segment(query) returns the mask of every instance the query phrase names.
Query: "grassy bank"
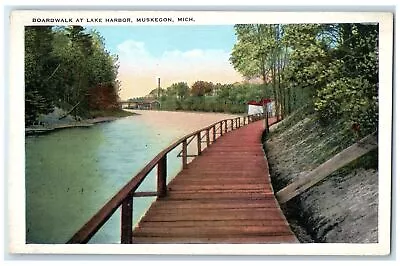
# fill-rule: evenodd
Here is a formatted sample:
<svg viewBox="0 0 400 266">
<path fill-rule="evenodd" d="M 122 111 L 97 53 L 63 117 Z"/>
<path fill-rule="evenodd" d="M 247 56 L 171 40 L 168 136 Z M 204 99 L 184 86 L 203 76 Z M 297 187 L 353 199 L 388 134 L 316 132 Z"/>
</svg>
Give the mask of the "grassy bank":
<svg viewBox="0 0 400 266">
<path fill-rule="evenodd" d="M 291 225 L 293 230 L 298 236 L 301 242 L 336 242 L 355 243 L 377 242 L 378 183 L 377 156 L 377 148 L 344 167 L 338 170 L 313 187 L 281 206 Z M 309 172 L 355 142 L 356 138 L 350 129 L 343 128 L 341 121 L 322 126 L 315 115 L 310 110 L 301 109 L 273 128 L 265 143 L 265 147 L 270 166 L 271 177 L 275 193 L 297 178 Z"/>
<path fill-rule="evenodd" d="M 25 135 L 31 135 L 44 134 L 63 129 L 81 127 L 89 127 L 95 124 L 113 121 L 119 118 L 135 115 L 137 115 L 136 113 L 130 112 L 123 110 L 100 110 L 90 111 L 86 116 L 86 118 L 76 117 L 69 115 L 63 118 L 62 119 L 64 111 L 61 109 L 56 109 L 52 114 L 43 115 L 40 119 L 40 123 L 36 125 L 30 125 L 25 128 Z"/>
</svg>

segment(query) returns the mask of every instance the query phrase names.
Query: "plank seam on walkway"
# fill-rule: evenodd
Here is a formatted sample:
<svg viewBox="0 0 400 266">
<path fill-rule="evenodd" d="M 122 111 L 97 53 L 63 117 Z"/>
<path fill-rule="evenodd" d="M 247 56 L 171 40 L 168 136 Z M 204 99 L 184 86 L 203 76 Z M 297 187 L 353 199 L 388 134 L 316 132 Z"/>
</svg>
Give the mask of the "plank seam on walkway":
<svg viewBox="0 0 400 266">
<path fill-rule="evenodd" d="M 267 161 L 261 143 L 264 121 L 262 120 L 250 124 L 244 127 L 227 133 L 202 152 L 202 155 L 197 157 L 169 183 L 167 196 L 154 202 L 133 231 L 133 243 L 294 243 L 298 242 L 290 228 L 274 196 L 270 180 Z"/>
</svg>

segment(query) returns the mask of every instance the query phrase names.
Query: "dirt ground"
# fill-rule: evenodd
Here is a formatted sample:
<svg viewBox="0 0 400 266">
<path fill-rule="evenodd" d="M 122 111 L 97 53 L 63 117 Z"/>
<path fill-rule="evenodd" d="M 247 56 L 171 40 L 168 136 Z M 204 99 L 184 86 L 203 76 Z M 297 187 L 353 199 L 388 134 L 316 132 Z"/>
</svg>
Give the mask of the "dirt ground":
<svg viewBox="0 0 400 266">
<path fill-rule="evenodd" d="M 339 170 L 308 190 L 281 206 L 294 232 L 301 243 L 378 243 L 378 171 L 372 168 L 364 167 L 354 167 L 344 171 Z M 315 168 L 319 163 L 317 157 L 328 159 L 338 150 L 328 143 L 332 143 L 330 134 L 320 137 L 325 134 L 313 121 L 305 119 L 277 134 L 271 133 L 269 139 L 264 143 L 270 167 L 270 172 L 275 192 L 286 186 L 295 178 Z"/>
</svg>

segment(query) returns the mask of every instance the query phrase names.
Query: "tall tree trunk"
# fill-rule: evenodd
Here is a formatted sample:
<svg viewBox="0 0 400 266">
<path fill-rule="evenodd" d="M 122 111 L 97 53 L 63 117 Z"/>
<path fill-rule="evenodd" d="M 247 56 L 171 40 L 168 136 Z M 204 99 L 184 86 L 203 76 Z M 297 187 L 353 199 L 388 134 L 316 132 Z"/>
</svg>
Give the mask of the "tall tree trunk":
<svg viewBox="0 0 400 266">
<path fill-rule="evenodd" d="M 285 112 L 287 115 L 291 113 L 291 108 L 292 110 L 291 103 L 291 91 L 290 87 L 286 87 L 285 90 L 286 91 L 285 100 L 286 104 L 285 105 Z M 284 75 L 285 68 L 288 60 L 288 48 L 285 44 L 284 55 L 283 53 L 282 64 L 282 77 L 283 81 L 285 80 L 283 75 Z M 287 86 L 287 83 L 284 84 Z"/>
<path fill-rule="evenodd" d="M 278 96 L 278 104 L 279 116 L 277 116 L 281 119 L 283 118 L 283 114 L 282 105 L 284 103 L 282 95 L 281 86 L 281 81 L 280 77 L 281 73 L 281 69 L 280 56 L 281 56 L 280 49 L 280 24 L 276 24 L 275 26 L 274 24 L 275 36 L 275 45 L 274 58 L 275 66 L 274 64 L 275 72 L 275 80 L 277 75 L 277 77 L 278 81 L 276 85 L 276 88 Z"/>
<path fill-rule="evenodd" d="M 284 89 L 281 85 L 282 66 L 282 57 L 280 52 L 278 48 L 278 89 L 280 93 L 281 96 L 279 97 L 281 98 L 280 102 L 282 103 L 281 106 L 281 118 L 283 119 L 286 114 L 286 104 L 285 100 Z"/>
<path fill-rule="evenodd" d="M 263 84 L 265 87 L 265 97 L 267 97 L 268 93 L 267 78 L 267 73 L 265 67 L 265 63 L 266 62 L 262 61 L 263 64 L 262 69 L 262 76 Z"/>
<path fill-rule="evenodd" d="M 272 75 L 273 91 L 275 103 L 275 116 L 279 117 L 279 106 L 278 108 L 279 103 L 277 90 L 276 85 L 276 71 L 275 67 L 276 63 L 274 60 L 272 70 Z"/>
<path fill-rule="evenodd" d="M 287 92 L 288 100 L 287 98 L 288 102 L 288 114 L 291 114 L 292 110 L 291 94 L 291 89 L 289 85 L 287 88 Z"/>
</svg>

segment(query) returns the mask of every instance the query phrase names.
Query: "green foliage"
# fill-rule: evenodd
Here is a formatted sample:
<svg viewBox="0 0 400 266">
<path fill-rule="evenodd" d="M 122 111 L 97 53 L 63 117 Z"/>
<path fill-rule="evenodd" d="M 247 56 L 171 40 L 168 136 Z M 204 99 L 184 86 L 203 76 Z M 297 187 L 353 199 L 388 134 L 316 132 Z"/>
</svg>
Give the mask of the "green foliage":
<svg viewBox="0 0 400 266">
<path fill-rule="evenodd" d="M 167 94 L 167 90 L 166 90 L 162 88 L 156 88 L 152 90 L 148 95 L 150 97 L 154 99 L 158 99 L 160 97 L 166 96 Z"/>
<path fill-rule="evenodd" d="M 212 93 L 214 88 L 214 84 L 212 82 L 200 81 L 196 81 L 191 87 L 191 95 L 196 96 L 203 96 Z"/>
<path fill-rule="evenodd" d="M 275 24 L 267 25 L 252 24 L 235 26 L 237 42 L 233 48 L 230 60 L 235 69 L 245 76 L 251 78 L 260 78 L 272 88 L 278 114 L 286 115 L 303 106 L 314 106 L 319 122 L 325 125 L 335 123 L 340 120 L 342 129 L 349 131 L 351 129 L 356 130 L 355 135 L 361 137 L 376 130 L 378 122 L 378 25 L 366 24 L 297 24 L 279 25 Z M 227 97 L 232 100 L 231 96 Z"/>
<path fill-rule="evenodd" d="M 249 24 L 240 24 L 235 25 L 235 29 L 238 41 L 233 47 L 230 60 L 235 69 L 248 78 L 261 77 L 265 84 L 273 66 L 274 60 L 278 52 L 279 43 L 277 42 L 276 37 L 279 33 L 277 31 L 277 25 Z"/>
<path fill-rule="evenodd" d="M 53 48 L 51 44 L 53 39 L 51 27 L 26 27 L 25 32 L 25 95 L 26 122 L 29 123 L 36 120 L 37 114 L 39 112 L 51 112 L 53 109 L 52 99 L 55 97 L 54 86 L 47 81 L 51 78 L 52 73 L 59 63 L 59 59 L 51 54 Z"/>
<path fill-rule="evenodd" d="M 112 95 L 118 95 L 119 83 L 116 78 L 118 71 L 118 57 L 109 54 L 105 49 L 104 41 L 98 32 L 92 31 L 88 33 L 82 26 L 57 27 L 30 26 L 25 28 L 25 86 L 26 124 L 34 123 L 39 114 L 51 112 L 54 107 L 64 105 L 77 106 L 74 111 L 74 115 L 87 115 L 89 110 L 89 91 L 98 88 L 102 84 L 109 84 L 115 91 Z"/>
<path fill-rule="evenodd" d="M 283 88 L 284 82 L 284 75 L 285 69 L 288 63 L 288 54 L 289 52 L 287 44 L 284 39 L 285 27 L 279 24 L 271 24 L 267 25 L 255 24 L 247 24 L 245 25 L 235 25 L 236 34 L 238 40 L 232 50 L 230 60 L 235 69 L 248 78 L 261 78 L 264 85 L 270 84 L 273 89 L 273 96 L 275 103 L 276 113 L 282 115 L 287 112 L 288 113 L 292 112 L 291 104 L 291 90 Z"/>
<path fill-rule="evenodd" d="M 345 127 L 350 128 L 356 124 L 358 138 L 364 136 L 377 129 L 378 119 L 378 29 L 376 25 L 348 24 L 344 24 L 339 27 L 340 41 L 338 47 L 332 51 L 332 60 L 325 71 L 327 79 L 327 84 L 318 88 L 315 103 L 315 108 L 319 115 L 321 121 L 326 123 L 333 119 L 345 118 Z"/>
<path fill-rule="evenodd" d="M 240 113 L 247 113 L 247 101 L 256 100 L 258 101 L 267 96 L 268 98 L 272 93 L 272 88 L 269 87 L 265 90 L 265 85 L 249 84 L 239 84 L 235 85 L 231 84 L 214 84 L 211 91 L 208 91 L 207 95 L 198 95 L 196 90 L 193 95 L 179 96 L 177 88 L 179 88 L 178 84 L 187 84 L 182 82 L 170 86 L 166 91 L 166 95 L 161 98 L 161 107 L 165 110 L 181 110 L 196 111 L 217 112 Z M 210 82 L 201 82 L 201 84 L 213 84 Z"/>
<path fill-rule="evenodd" d="M 166 97 L 162 98 L 161 107 L 165 110 L 171 111 L 176 110 L 181 110 L 180 103 L 176 97 L 177 96 L 164 96 Z"/>
<path fill-rule="evenodd" d="M 190 89 L 186 82 L 181 82 L 177 83 L 173 83 L 170 87 L 167 88 L 166 93 L 169 96 L 174 96 L 181 100 L 189 96 L 190 92 Z"/>
<path fill-rule="evenodd" d="M 280 134 L 308 117 L 313 115 L 313 109 L 309 107 L 311 106 L 305 105 L 302 106 L 297 109 L 291 114 L 281 121 L 276 129 L 272 132 L 271 131 L 270 137 L 272 137 Z"/>
</svg>

